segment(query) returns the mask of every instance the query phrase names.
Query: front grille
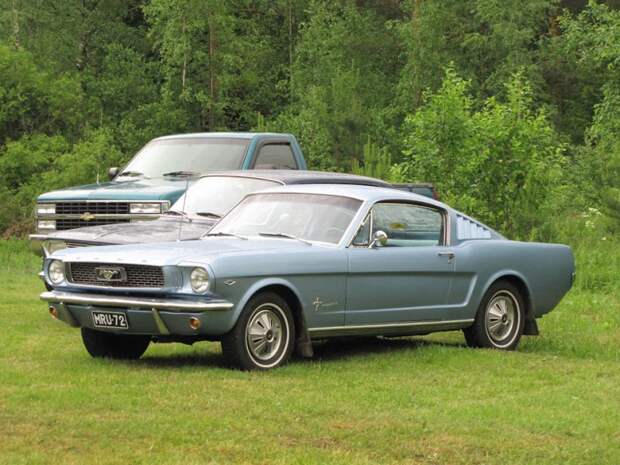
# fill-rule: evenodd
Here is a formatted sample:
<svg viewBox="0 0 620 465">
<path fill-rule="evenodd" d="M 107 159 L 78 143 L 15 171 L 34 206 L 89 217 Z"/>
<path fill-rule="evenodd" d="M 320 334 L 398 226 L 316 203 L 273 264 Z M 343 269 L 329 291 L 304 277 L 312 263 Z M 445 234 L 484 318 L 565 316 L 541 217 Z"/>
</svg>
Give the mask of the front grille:
<svg viewBox="0 0 620 465">
<path fill-rule="evenodd" d="M 56 219 L 56 230 L 66 230 L 84 227 L 104 225 L 111 224 L 123 223 L 127 223 L 131 220 L 128 218 L 98 219 L 87 221 L 77 218 L 75 219 Z"/>
<path fill-rule="evenodd" d="M 160 288 L 164 287 L 164 277 L 162 268 L 157 266 L 143 265 L 127 265 L 80 262 L 74 262 L 69 264 L 70 272 L 68 275 L 69 282 L 77 284 L 86 285 L 109 287 L 140 288 Z M 127 279 L 121 282 L 112 281 L 110 282 L 98 280 L 95 269 L 100 267 L 123 268 L 125 271 Z"/>
<path fill-rule="evenodd" d="M 56 205 L 56 215 L 65 215 L 74 214 L 79 215 L 87 212 L 94 215 L 111 214 L 130 214 L 129 202 L 58 202 Z"/>
</svg>

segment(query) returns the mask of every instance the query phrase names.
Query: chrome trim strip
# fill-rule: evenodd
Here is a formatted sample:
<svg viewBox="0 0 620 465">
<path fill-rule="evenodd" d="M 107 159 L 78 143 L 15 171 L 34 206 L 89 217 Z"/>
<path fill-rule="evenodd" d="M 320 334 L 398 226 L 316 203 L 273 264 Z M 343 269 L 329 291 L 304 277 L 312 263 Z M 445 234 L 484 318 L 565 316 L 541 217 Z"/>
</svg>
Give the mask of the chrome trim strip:
<svg viewBox="0 0 620 465">
<path fill-rule="evenodd" d="M 460 320 L 436 320 L 428 321 L 404 322 L 381 324 L 356 325 L 325 327 L 308 328 L 308 332 L 331 331 L 353 330 L 362 329 L 374 329 L 412 327 L 437 326 L 444 326 L 458 324 L 474 323 L 474 319 L 462 319 Z"/>
<path fill-rule="evenodd" d="M 73 304 L 80 305 L 101 306 L 150 309 L 180 311 L 190 311 L 195 312 L 228 310 L 233 307 L 233 303 L 227 301 L 195 302 L 176 299 L 138 298 L 115 296 L 91 294 L 78 294 L 55 291 L 44 292 L 40 295 L 40 299 L 52 303 Z"/>
</svg>

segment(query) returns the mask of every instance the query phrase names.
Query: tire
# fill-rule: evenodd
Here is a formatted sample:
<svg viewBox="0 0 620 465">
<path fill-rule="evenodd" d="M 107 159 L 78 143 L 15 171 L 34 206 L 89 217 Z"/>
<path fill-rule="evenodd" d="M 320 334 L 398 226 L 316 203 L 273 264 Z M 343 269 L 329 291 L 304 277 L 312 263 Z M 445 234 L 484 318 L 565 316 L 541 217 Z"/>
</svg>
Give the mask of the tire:
<svg viewBox="0 0 620 465">
<path fill-rule="evenodd" d="M 488 348 L 504 350 L 515 350 L 523 333 L 525 318 L 525 303 L 519 290 L 509 282 L 503 281 L 498 281 L 491 286 L 484 296 L 478 310 L 473 325 L 463 330 L 468 346 L 478 348 Z"/>
<path fill-rule="evenodd" d="M 294 347 L 295 327 L 291 309 L 285 300 L 276 293 L 266 292 L 253 297 L 245 306 L 234 328 L 221 339 L 222 351 L 229 364 L 243 370 L 268 370 L 285 364 L 289 359 Z"/>
<path fill-rule="evenodd" d="M 120 335 L 98 331 L 87 328 L 81 328 L 82 341 L 87 351 L 92 357 L 97 358 L 108 357 L 108 358 L 129 360 L 138 359 L 142 356 L 148 347 L 150 342 L 150 336 L 130 335 Z"/>
</svg>

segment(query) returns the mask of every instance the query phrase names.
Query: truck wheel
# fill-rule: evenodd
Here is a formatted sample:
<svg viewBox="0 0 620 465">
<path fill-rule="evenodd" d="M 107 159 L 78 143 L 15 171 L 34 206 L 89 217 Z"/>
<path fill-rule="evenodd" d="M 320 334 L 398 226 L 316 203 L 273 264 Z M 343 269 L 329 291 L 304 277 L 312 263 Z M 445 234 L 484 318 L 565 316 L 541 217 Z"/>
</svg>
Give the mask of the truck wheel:
<svg viewBox="0 0 620 465">
<path fill-rule="evenodd" d="M 98 331 L 87 328 L 81 328 L 82 341 L 86 349 L 91 356 L 95 358 L 107 357 L 117 359 L 139 359 L 149 346 L 150 340 L 150 336 L 130 335 L 120 335 Z"/>
<path fill-rule="evenodd" d="M 525 305 L 522 297 L 518 289 L 510 283 L 505 281 L 498 281 L 491 286 L 483 298 L 476 315 L 473 325 L 463 330 L 467 344 L 471 347 L 510 350 L 515 350 L 522 335 L 524 326 L 524 313 Z"/>
<path fill-rule="evenodd" d="M 235 326 L 222 340 L 222 350 L 229 363 L 243 370 L 265 370 L 277 367 L 286 363 L 290 357 L 294 347 L 295 328 L 291 310 L 285 300 L 275 293 L 261 293 L 250 300 L 244 308 Z"/>
</svg>

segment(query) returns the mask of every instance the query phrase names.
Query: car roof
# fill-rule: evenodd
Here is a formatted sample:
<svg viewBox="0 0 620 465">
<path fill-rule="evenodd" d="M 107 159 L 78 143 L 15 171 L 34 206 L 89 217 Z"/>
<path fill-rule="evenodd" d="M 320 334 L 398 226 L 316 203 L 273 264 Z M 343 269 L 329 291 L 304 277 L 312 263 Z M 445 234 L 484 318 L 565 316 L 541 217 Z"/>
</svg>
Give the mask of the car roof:
<svg viewBox="0 0 620 465">
<path fill-rule="evenodd" d="M 292 135 L 284 133 L 253 132 L 252 132 L 203 132 L 199 133 L 175 134 L 155 138 L 154 140 L 179 139 L 186 138 L 220 138 L 243 139 L 249 140 L 258 137 L 292 137 Z"/>
<path fill-rule="evenodd" d="M 247 170 L 243 171 L 237 170 L 235 171 L 220 171 L 202 176 L 205 177 L 237 177 L 272 180 L 288 185 L 311 184 L 335 184 L 358 185 L 384 187 L 392 187 L 389 183 L 379 179 L 364 176 L 342 173 L 295 170 Z"/>
<path fill-rule="evenodd" d="M 334 184 L 328 185 L 309 184 L 305 185 L 290 185 L 270 188 L 259 192 L 262 193 L 293 193 L 316 194 L 339 196 L 354 198 L 359 200 L 372 202 L 384 200 L 397 200 L 414 201 L 436 206 L 446 209 L 451 209 L 449 206 L 425 196 L 406 191 L 399 190 L 389 187 L 368 186 L 360 185 Z"/>
</svg>

